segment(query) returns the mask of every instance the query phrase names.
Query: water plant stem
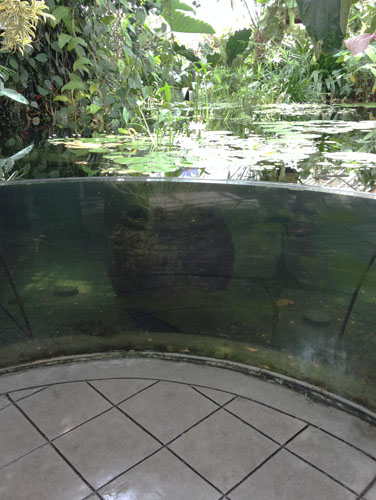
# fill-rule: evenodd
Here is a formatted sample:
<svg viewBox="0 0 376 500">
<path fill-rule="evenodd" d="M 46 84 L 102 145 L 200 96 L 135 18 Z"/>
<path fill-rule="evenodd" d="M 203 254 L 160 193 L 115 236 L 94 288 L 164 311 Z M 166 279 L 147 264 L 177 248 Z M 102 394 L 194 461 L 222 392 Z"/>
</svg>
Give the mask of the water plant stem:
<svg viewBox="0 0 376 500">
<path fill-rule="evenodd" d="M 32 340 L 34 338 L 33 334 L 32 329 L 21 300 L 14 282 L 9 269 L 3 257 L 0 252 L 0 260 L 5 272 L 20 310 L 24 321 L 26 326 L 26 330 L 20 326 L 16 319 L 2 306 L 1 307 L 12 319 Z"/>
<path fill-rule="evenodd" d="M 346 313 L 344 320 L 342 324 L 337 343 L 338 347 L 341 344 L 344 336 L 347 325 L 360 290 L 363 285 L 366 278 L 370 270 L 376 259 L 376 253 L 374 253 L 370 259 L 365 269 L 362 274 L 356 287 L 354 291 L 348 307 Z"/>
</svg>

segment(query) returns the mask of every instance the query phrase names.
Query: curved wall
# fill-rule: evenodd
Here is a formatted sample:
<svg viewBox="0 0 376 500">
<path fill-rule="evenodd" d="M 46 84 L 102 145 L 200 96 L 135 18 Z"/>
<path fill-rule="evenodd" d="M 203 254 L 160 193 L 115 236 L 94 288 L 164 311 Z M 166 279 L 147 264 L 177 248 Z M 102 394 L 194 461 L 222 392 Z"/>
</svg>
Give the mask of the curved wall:
<svg viewBox="0 0 376 500">
<path fill-rule="evenodd" d="M 177 352 L 228 359 L 264 368 L 315 384 L 375 410 L 376 406 L 376 268 L 376 198 L 372 195 L 352 195 L 278 184 L 174 181 L 170 179 L 98 179 L 20 182 L 0 184 L 0 361 L 2 367 L 59 355 L 95 352 L 115 349 Z"/>
</svg>

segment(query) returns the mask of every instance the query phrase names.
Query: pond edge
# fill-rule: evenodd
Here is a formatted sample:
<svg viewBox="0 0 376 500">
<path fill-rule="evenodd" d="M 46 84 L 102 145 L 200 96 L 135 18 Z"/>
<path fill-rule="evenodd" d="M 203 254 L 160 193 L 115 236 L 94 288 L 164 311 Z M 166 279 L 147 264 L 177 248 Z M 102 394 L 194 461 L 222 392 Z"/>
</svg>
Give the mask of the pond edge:
<svg viewBox="0 0 376 500">
<path fill-rule="evenodd" d="M 19 372 L 23 370 L 70 363 L 75 362 L 85 362 L 87 361 L 126 358 L 139 358 L 186 362 L 230 370 L 258 378 L 270 382 L 279 384 L 303 395 L 316 402 L 338 409 L 354 416 L 372 425 L 376 425 L 376 413 L 352 401 L 308 383 L 279 373 L 249 365 L 231 361 L 212 358 L 174 353 L 162 353 L 154 351 L 112 351 L 105 353 L 98 353 L 83 355 L 62 356 L 45 360 L 41 360 L 12 366 L 0 369 L 0 376 L 7 375 Z"/>
</svg>

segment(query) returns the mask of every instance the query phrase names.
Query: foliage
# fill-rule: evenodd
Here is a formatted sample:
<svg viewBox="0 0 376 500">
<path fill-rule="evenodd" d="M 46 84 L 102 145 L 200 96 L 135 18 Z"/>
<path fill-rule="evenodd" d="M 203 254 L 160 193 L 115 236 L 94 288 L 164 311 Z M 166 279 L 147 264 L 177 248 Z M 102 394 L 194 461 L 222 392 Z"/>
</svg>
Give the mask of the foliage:
<svg viewBox="0 0 376 500">
<path fill-rule="evenodd" d="M 195 12 L 194 8 L 178 0 L 162 0 L 162 15 L 169 25 L 172 31 L 188 33 L 202 33 L 213 34 L 215 31 L 212 26 L 205 22 L 194 18 L 184 13 L 187 12 Z"/>
<path fill-rule="evenodd" d="M 265 7 L 263 14 L 259 19 L 257 27 L 262 30 L 268 39 L 272 39 L 278 41 L 282 39 L 286 31 L 294 29 L 295 23 L 295 19 L 297 12 L 297 4 L 296 0 L 256 0 Z"/>
<path fill-rule="evenodd" d="M 247 48 L 250 38 L 252 34 L 252 29 L 244 29 L 235 32 L 234 34 L 230 35 L 227 41 L 226 45 L 226 49 L 227 63 L 231 64 L 237 56 L 244 53 Z"/>
<path fill-rule="evenodd" d="M 23 89 L 30 102 L 31 121 L 69 129 L 85 135 L 110 131 L 116 132 L 121 127 L 132 126 L 141 130 L 146 126 L 153 127 L 152 119 L 158 115 L 158 111 L 153 109 L 157 103 L 168 108 L 171 100 L 181 99 L 179 89 L 192 81 L 192 68 L 180 46 L 175 53 L 176 46 L 172 37 L 168 38 L 165 23 L 153 27 L 149 25 L 147 17 L 149 13 L 169 17 L 175 29 L 175 20 L 182 19 L 178 12 L 187 8 L 183 3 L 169 0 L 118 1 L 102 0 L 83 6 L 75 0 L 68 0 L 62 5 L 56 5 L 54 0 L 45 0 L 55 18 L 41 28 L 38 40 L 21 55 L 8 53 L 3 62 L 15 70 L 15 74 L 6 77 L 13 88 Z M 209 28 L 193 17 L 185 16 L 182 29 L 196 31 Z M 163 98 L 164 91 L 160 89 L 169 89 L 170 99 Z"/>
<path fill-rule="evenodd" d="M 31 4 L 28 0 L 2 0 L 0 3 L 0 25 L 3 31 L 1 35 L 2 39 L 2 50 L 7 50 L 14 51 L 18 49 L 23 53 L 25 48 L 32 40 L 35 36 L 37 24 L 41 19 L 44 21 L 48 18 L 52 19 L 54 17 L 44 11 L 49 8 L 45 5 L 44 0 L 31 0 Z"/>
<path fill-rule="evenodd" d="M 4 84 L 0 77 L 0 96 L 4 96 L 9 98 L 20 103 L 28 105 L 29 101 L 23 96 L 16 91 L 12 89 L 4 87 Z"/>
<path fill-rule="evenodd" d="M 332 53 L 341 49 L 342 42 L 346 33 L 347 22 L 352 0 L 316 0 L 313 2 L 310 0 L 297 0 L 300 16 L 309 34 L 316 45 L 323 53 Z"/>
</svg>

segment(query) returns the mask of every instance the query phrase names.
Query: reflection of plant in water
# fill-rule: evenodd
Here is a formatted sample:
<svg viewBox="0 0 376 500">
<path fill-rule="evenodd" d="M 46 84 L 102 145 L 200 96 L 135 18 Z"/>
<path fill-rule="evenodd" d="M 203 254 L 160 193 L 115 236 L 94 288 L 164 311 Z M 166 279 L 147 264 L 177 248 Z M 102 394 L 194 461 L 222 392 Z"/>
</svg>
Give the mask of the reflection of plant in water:
<svg viewBox="0 0 376 500">
<path fill-rule="evenodd" d="M 32 144 L 13 155 L 7 158 L 0 158 L 0 181 L 5 180 L 9 181 L 21 177 L 27 173 L 27 172 L 22 169 L 20 170 L 16 170 L 12 173 L 16 161 L 28 155 L 34 148 L 34 144 Z"/>
<path fill-rule="evenodd" d="M 22 300 L 20 297 L 11 274 L 9 269 L 2 254 L 0 252 L 0 262 L 3 268 L 8 280 L 9 284 L 11 288 L 25 324 L 25 326 L 21 325 L 12 313 L 1 304 L 0 303 L 0 308 L 18 327 L 21 331 L 27 335 L 31 339 L 33 338 L 33 334 L 30 323 L 26 314 L 23 304 Z"/>
</svg>

